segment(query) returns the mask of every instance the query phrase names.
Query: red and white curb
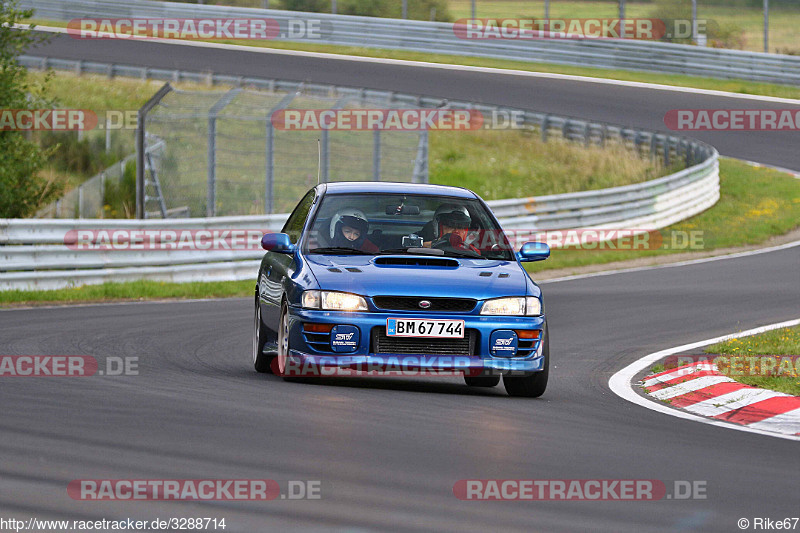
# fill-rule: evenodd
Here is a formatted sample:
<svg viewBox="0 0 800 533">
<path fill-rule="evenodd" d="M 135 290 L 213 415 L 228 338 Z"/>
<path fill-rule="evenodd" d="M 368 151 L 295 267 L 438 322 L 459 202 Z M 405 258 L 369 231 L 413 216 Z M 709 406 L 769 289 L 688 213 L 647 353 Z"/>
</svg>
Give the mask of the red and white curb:
<svg viewBox="0 0 800 533">
<path fill-rule="evenodd" d="M 744 385 L 720 373 L 712 363 L 695 363 L 649 376 L 642 383 L 646 393 L 652 398 L 667 402 L 673 407 L 677 407 L 698 415 L 787 435 L 800 435 L 800 397 Z"/>
<path fill-rule="evenodd" d="M 646 397 L 639 394 L 634 388 L 632 381 L 636 376 L 665 357 L 735 338 L 753 335 L 776 329 L 800 325 L 800 318 L 671 348 L 650 354 L 632 363 L 613 375 L 609 381 L 609 386 L 613 392 L 622 398 L 643 407 L 677 417 L 717 426 L 792 440 L 800 440 L 800 398 L 776 392 L 747 386 L 721 374 L 709 362 L 697 363 L 646 377 L 643 384 L 648 393 Z"/>
</svg>

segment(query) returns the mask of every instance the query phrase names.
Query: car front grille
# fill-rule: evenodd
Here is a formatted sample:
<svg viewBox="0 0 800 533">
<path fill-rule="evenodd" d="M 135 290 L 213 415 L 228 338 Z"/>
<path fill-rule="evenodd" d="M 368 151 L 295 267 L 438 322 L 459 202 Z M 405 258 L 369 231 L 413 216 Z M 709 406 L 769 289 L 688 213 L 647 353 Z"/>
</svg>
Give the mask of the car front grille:
<svg viewBox="0 0 800 533">
<path fill-rule="evenodd" d="M 466 329 L 464 338 L 423 338 L 386 336 L 386 327 L 375 327 L 372 331 L 372 352 L 376 354 L 404 354 L 427 355 L 470 355 L 474 354 L 476 331 L 471 329 Z"/>
<path fill-rule="evenodd" d="M 464 313 L 472 311 L 477 304 L 477 300 L 466 298 L 457 298 L 435 297 L 431 298 L 423 297 L 395 296 L 376 296 L 372 299 L 377 308 L 386 310 L 401 311 L 452 313 Z M 426 301 L 430 303 L 430 307 L 424 309 L 418 304 L 422 301 Z"/>
</svg>

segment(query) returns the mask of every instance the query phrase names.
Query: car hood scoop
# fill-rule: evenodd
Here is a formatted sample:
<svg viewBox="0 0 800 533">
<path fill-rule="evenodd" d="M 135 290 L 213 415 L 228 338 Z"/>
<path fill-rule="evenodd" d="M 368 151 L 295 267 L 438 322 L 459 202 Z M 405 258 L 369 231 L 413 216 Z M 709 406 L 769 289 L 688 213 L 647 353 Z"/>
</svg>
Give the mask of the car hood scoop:
<svg viewBox="0 0 800 533">
<path fill-rule="evenodd" d="M 436 297 L 456 297 L 482 299 L 512 295 L 524 295 L 527 287 L 526 275 L 516 262 L 491 260 L 475 260 L 467 258 L 452 258 L 421 256 L 333 256 L 316 254 L 304 257 L 322 289 L 355 293 L 367 296 L 386 295 L 406 295 Z M 486 276 L 485 272 L 490 272 L 492 276 Z"/>
<path fill-rule="evenodd" d="M 385 256 L 376 258 L 371 262 L 377 266 L 408 266 L 450 268 L 457 268 L 460 266 L 457 260 L 449 258 L 423 257 L 413 256 L 409 257 L 405 256 Z"/>
</svg>

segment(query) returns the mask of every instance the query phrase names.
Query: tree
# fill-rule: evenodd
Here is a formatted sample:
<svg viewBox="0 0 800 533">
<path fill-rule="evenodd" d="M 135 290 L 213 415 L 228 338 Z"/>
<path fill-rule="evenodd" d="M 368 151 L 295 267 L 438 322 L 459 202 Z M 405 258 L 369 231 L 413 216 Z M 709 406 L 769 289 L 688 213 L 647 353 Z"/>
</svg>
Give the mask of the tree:
<svg viewBox="0 0 800 533">
<path fill-rule="evenodd" d="M 27 216 L 60 192 L 60 187 L 55 187 L 39 174 L 49 155 L 20 131 L 0 131 L 0 218 L 15 218 Z M 17 58 L 30 46 L 43 41 L 43 37 L 33 31 L 34 26 L 15 28 L 15 24 L 34 15 L 32 10 L 23 10 L 18 7 L 18 0 L 0 0 L 0 111 L 52 107 L 45 97 L 47 82 L 35 84 L 29 80 L 26 69 L 18 64 Z"/>
</svg>

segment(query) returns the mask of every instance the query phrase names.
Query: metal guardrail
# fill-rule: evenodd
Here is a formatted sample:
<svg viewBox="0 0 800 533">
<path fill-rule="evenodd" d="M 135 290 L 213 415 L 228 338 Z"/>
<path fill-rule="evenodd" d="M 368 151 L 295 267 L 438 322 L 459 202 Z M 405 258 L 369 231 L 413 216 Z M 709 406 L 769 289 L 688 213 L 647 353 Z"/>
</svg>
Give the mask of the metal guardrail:
<svg viewBox="0 0 800 533">
<path fill-rule="evenodd" d="M 649 230 L 659 229 L 699 213 L 712 206 L 719 198 L 718 154 L 713 147 L 688 138 L 553 115 L 430 97 L 347 87 L 303 84 L 303 90 L 338 96 L 357 94 L 379 101 L 404 103 L 421 107 L 477 110 L 489 116 L 494 113 L 513 113 L 521 119 L 522 126 L 539 133 L 544 140 L 554 136 L 586 144 L 602 145 L 611 141 L 621 142 L 636 150 L 661 158 L 666 166 L 679 161 L 687 167 L 679 172 L 643 183 L 599 190 L 488 202 L 505 229 L 514 230 L 517 241 L 536 231 L 575 228 L 589 228 Z M 207 281 L 254 279 L 262 252 L 258 250 L 168 250 L 132 251 L 74 250 L 65 240 L 69 232 L 78 230 L 151 229 L 257 229 L 265 231 L 279 231 L 288 214 L 154 220 L 0 219 L 0 290 L 19 289 L 52 289 L 75 285 L 139 279 L 170 281 Z M 50 67 L 91 72 L 175 80 L 189 80 L 250 85 L 287 91 L 296 91 L 300 84 L 286 81 L 223 76 L 179 71 L 162 71 L 137 67 L 41 58 L 24 56 L 19 61 L 28 67 Z"/>
<path fill-rule="evenodd" d="M 21 289 L 55 289 L 76 285 L 142 279 L 182 282 L 255 279 L 263 251 L 255 250 L 81 250 L 63 243 L 67 234 L 76 230 L 105 229 L 260 229 L 264 231 L 279 231 L 288 214 L 248 217 L 220 217 L 200 219 L 138 220 L 38 220 L 26 219 L 0 220 L 0 251 L 0 290 Z M 504 229 L 513 230 L 518 243 L 536 230 L 578 227 L 626 228 L 640 230 L 661 228 L 703 211 L 713 205 L 719 198 L 718 158 L 716 152 L 707 161 L 678 173 L 646 183 L 603 190 L 488 202 L 497 214 L 506 213 L 499 221 Z"/>
<path fill-rule="evenodd" d="M 674 73 L 728 79 L 742 79 L 800 86 L 800 57 L 649 41 L 614 39 L 541 39 L 511 40 L 505 39 L 475 40 L 458 38 L 453 24 L 326 14 L 139 0 L 120 2 L 105 0 L 21 0 L 22 7 L 37 9 L 36 18 L 65 21 L 83 17 L 126 18 L 136 17 L 181 18 L 269 18 L 277 21 L 284 36 L 290 21 L 320 21 L 321 32 L 315 37 L 292 37 L 292 41 L 326 44 L 438 53 L 592 67 Z"/>
</svg>

